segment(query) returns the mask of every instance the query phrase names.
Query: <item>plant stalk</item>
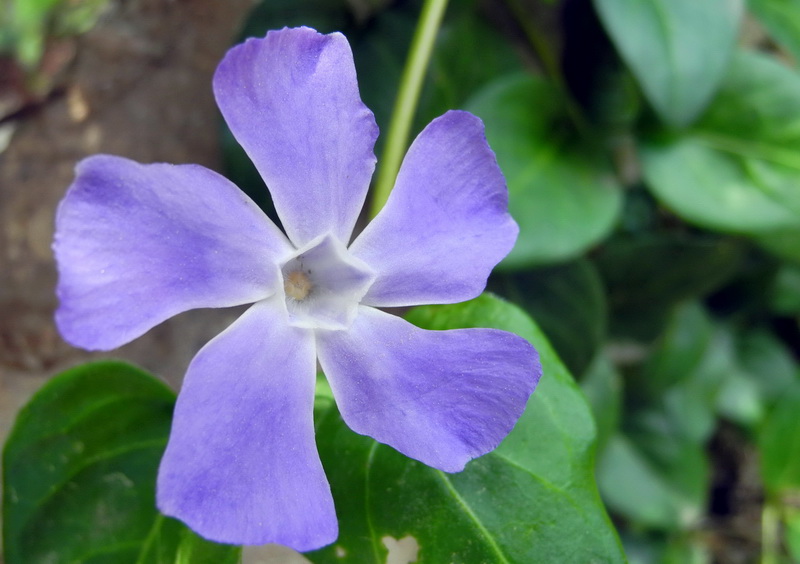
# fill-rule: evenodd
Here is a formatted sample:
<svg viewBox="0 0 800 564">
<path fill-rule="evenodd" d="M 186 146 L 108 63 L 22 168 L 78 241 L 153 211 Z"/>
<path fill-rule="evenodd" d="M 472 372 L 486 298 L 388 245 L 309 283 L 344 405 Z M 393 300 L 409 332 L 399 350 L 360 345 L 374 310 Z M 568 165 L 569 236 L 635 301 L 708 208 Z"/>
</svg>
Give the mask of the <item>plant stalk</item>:
<svg viewBox="0 0 800 564">
<path fill-rule="evenodd" d="M 392 189 L 408 144 L 408 139 L 428 65 L 433 49 L 436 37 L 447 6 L 447 0 L 425 0 L 401 80 L 397 98 L 393 110 L 386 141 L 379 166 L 377 179 L 374 188 L 370 210 L 370 217 L 375 217 L 386 202 Z"/>
</svg>

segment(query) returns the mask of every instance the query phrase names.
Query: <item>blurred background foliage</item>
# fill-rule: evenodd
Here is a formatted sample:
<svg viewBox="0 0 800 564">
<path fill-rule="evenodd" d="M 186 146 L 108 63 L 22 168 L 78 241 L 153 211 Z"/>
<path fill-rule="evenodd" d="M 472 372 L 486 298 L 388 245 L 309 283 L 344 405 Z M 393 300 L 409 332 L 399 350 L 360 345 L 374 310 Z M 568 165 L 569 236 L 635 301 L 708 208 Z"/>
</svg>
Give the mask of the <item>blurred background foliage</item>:
<svg viewBox="0 0 800 564">
<path fill-rule="evenodd" d="M 90 29 L 111 0 L 3 0 L 0 16 L 0 54 L 10 54 L 26 69 L 35 69 L 40 63 L 45 51 L 47 41 L 51 41 L 59 38 L 77 35 Z"/>
<path fill-rule="evenodd" d="M 521 227 L 518 244 L 489 281 L 489 289 L 518 305 L 536 320 L 589 399 L 598 429 L 596 478 L 631 562 L 668 564 L 759 561 L 769 564 L 800 561 L 800 69 L 800 0 L 452 0 L 440 31 L 417 114 L 414 133 L 449 108 L 464 108 L 480 116 L 509 186 L 511 212 Z M 363 98 L 385 132 L 422 2 L 415 0 L 264 0 L 252 11 L 241 36 L 262 36 L 267 29 L 298 25 L 345 33 L 353 48 Z M 86 30 L 102 10 L 104 0 L 6 0 L 0 27 L 0 49 L 14 54 L 25 68 L 36 68 L 49 37 Z M 269 211 L 269 199 L 258 176 L 227 130 L 221 132 L 227 174 Z"/>
</svg>

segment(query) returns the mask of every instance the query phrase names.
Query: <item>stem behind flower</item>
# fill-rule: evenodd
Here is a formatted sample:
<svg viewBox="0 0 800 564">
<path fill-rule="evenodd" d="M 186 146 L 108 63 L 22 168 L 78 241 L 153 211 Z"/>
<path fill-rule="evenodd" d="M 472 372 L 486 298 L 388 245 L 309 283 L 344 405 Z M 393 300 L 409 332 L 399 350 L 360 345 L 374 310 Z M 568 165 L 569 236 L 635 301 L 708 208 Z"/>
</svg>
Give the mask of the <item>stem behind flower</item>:
<svg viewBox="0 0 800 564">
<path fill-rule="evenodd" d="M 435 41 L 447 4 L 447 0 L 426 0 L 423 6 L 419 22 L 411 46 L 409 55 L 402 76 L 390 123 L 385 147 L 381 158 L 371 204 L 370 216 L 375 217 L 388 199 L 407 147 L 409 134 L 419 98 L 425 74 Z"/>
</svg>

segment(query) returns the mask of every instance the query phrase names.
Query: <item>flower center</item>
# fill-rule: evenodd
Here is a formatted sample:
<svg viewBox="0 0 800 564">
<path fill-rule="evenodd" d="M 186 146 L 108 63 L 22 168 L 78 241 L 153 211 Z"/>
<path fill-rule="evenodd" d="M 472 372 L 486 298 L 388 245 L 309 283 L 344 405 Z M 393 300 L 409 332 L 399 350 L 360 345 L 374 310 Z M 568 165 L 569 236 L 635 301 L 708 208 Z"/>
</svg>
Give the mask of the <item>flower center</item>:
<svg viewBox="0 0 800 564">
<path fill-rule="evenodd" d="M 302 270 L 295 270 L 290 272 L 285 276 L 284 283 L 284 289 L 286 296 L 295 300 L 300 301 L 304 300 L 312 290 L 313 286 L 308 276 Z"/>
<path fill-rule="evenodd" d="M 375 280 L 375 274 L 366 264 L 351 256 L 342 242 L 330 235 L 325 235 L 316 239 L 300 250 L 281 265 L 285 302 L 290 324 L 297 327 L 335 330 L 348 328 L 357 314 L 359 303 Z"/>
</svg>

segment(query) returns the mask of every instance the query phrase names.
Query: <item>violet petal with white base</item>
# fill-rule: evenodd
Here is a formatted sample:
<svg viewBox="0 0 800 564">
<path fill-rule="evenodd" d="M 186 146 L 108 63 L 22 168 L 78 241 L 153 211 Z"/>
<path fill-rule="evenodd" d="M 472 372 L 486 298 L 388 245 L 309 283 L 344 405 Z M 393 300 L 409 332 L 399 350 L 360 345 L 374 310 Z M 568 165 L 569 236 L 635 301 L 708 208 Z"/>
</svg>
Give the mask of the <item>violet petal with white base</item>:
<svg viewBox="0 0 800 564">
<path fill-rule="evenodd" d="M 540 377 L 541 369 L 535 349 L 517 335 L 490 329 L 425 331 L 374 307 L 460 302 L 479 295 L 492 268 L 511 250 L 518 228 L 507 212 L 508 191 L 479 119 L 465 112 L 452 111 L 433 121 L 411 145 L 387 205 L 351 246 L 347 247 L 375 165 L 373 147 L 378 131 L 372 114 L 360 101 L 351 51 L 342 34 L 322 35 L 306 27 L 269 32 L 264 39 L 251 39 L 229 51 L 214 76 L 214 93 L 228 124 L 265 179 L 287 234 L 283 234 L 236 186 L 200 166 L 141 165 L 120 157 L 100 156 L 81 161 L 76 179 L 58 210 L 55 248 L 60 273 L 58 326 L 67 340 L 86 349 L 108 349 L 124 344 L 174 314 L 190 309 L 256 302 L 242 317 L 200 351 L 190 366 L 177 402 L 171 435 L 158 475 L 157 504 L 164 513 L 182 520 L 205 539 L 234 544 L 281 543 L 304 552 L 335 541 L 337 525 L 330 491 L 314 443 L 313 407 L 317 353 L 344 418 L 351 427 L 443 471 L 460 471 L 469 460 L 494 449 L 513 427 Z"/>
<path fill-rule="evenodd" d="M 469 460 L 493 450 L 511 430 L 521 414 L 541 374 L 541 366 L 536 352 L 528 342 L 514 334 L 492 329 L 464 329 L 445 331 L 423 330 L 400 318 L 370 307 L 361 306 L 361 311 L 348 331 L 319 331 L 317 337 L 318 355 L 343 418 L 350 428 L 391 446 L 406 455 L 447 472 L 460 472 Z"/>
<path fill-rule="evenodd" d="M 461 302 L 476 297 L 483 291 L 492 268 L 512 250 L 519 228 L 508 213 L 508 194 L 504 178 L 486 141 L 482 121 L 467 112 L 450 111 L 430 123 L 413 142 L 401 166 L 396 183 L 385 206 L 351 246 L 351 253 L 375 269 L 377 278 L 362 302 L 368 305 L 388 307 Z"/>
<path fill-rule="evenodd" d="M 121 157 L 98 155 L 79 162 L 76 178 L 58 208 L 54 249 L 59 268 L 57 324 L 66 341 L 89 350 L 110 350 L 139 337 L 154 326 L 183 311 L 206 307 L 226 307 L 254 302 L 276 293 L 281 283 L 276 262 L 293 250 L 285 236 L 240 189 L 219 174 L 197 165 L 141 164 Z"/>
<path fill-rule="evenodd" d="M 351 50 L 345 37 L 339 33 L 320 35 L 307 27 L 270 32 L 265 39 L 251 39 L 231 49 L 220 64 L 214 78 L 214 90 L 217 102 L 234 136 L 250 157 L 269 188 L 275 207 L 292 242 L 298 249 L 322 234 L 331 233 L 347 244 L 365 199 L 376 160 L 373 150 L 378 131 L 373 114 L 360 100 Z"/>
<path fill-rule="evenodd" d="M 236 544 L 282 543 L 298 550 L 310 550 L 333 542 L 337 535 L 337 523 L 330 490 L 319 459 L 314 438 L 313 411 L 316 364 L 313 332 L 289 326 L 281 299 L 276 296 L 253 306 L 231 326 L 205 346 L 191 363 L 177 401 L 169 443 L 159 470 L 157 496 L 158 508 L 166 514 L 177 517 L 211 540 Z"/>
</svg>

